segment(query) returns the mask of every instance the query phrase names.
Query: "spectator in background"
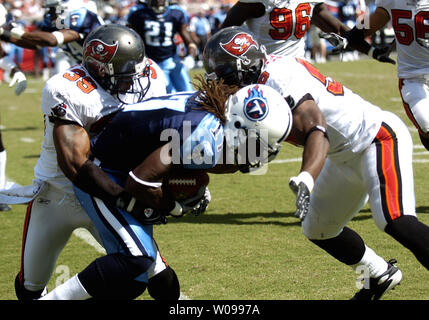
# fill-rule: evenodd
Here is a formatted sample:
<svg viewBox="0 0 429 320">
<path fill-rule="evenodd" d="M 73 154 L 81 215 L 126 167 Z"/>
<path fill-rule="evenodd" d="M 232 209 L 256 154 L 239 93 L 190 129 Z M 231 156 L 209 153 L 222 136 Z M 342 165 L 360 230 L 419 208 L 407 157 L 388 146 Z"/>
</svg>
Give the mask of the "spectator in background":
<svg viewBox="0 0 429 320">
<path fill-rule="evenodd" d="M 197 44 L 198 48 L 197 59 L 197 66 L 202 67 L 202 55 L 206 44 L 211 35 L 211 29 L 210 24 L 208 20 L 205 15 L 205 13 L 208 9 L 208 6 L 204 3 L 200 8 L 196 15 L 191 18 L 189 28 L 191 32 L 195 35 Z"/>
</svg>

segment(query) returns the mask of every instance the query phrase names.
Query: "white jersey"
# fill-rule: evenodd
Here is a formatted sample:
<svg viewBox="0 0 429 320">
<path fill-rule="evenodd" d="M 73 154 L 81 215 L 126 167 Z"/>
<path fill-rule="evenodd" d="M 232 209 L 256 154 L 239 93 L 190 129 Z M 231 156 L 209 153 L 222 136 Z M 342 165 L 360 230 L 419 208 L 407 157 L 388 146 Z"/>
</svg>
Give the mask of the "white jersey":
<svg viewBox="0 0 429 320">
<path fill-rule="evenodd" d="M 243 3 L 262 3 L 265 7 L 265 13 L 262 17 L 245 20 L 248 28 L 255 36 L 259 43 L 265 46 L 268 54 L 284 55 L 288 55 L 296 57 L 304 57 L 305 51 L 305 36 L 310 26 L 310 22 L 313 12 L 314 7 L 318 4 L 324 2 L 324 0 L 313 0 L 309 1 L 299 0 L 239 0 Z"/>
<path fill-rule="evenodd" d="M 121 108 L 123 104 L 106 91 L 90 77 L 88 73 L 83 66 L 79 65 L 69 69 L 65 73 L 61 73 L 54 76 L 47 81 L 42 93 L 42 111 L 44 115 L 45 126 L 44 139 L 42 143 L 41 153 L 34 170 L 35 179 L 47 182 L 57 188 L 67 193 L 73 194 L 74 193 L 71 181 L 64 175 L 58 164 L 56 151 L 53 139 L 53 117 L 75 122 L 84 128 L 90 136 L 95 134 L 101 129 L 106 122 L 106 116 L 113 114 Z M 150 85 L 149 90 L 145 96 L 145 99 L 155 96 L 166 94 L 166 80 L 162 71 L 156 63 L 151 61 L 151 66 Z M 143 88 L 147 83 L 148 79 L 146 77 L 141 79 Z"/>
<path fill-rule="evenodd" d="M 259 82 L 266 84 L 280 92 L 289 103 L 292 109 L 307 95 L 311 95 L 321 110 L 327 122 L 330 147 L 328 155 L 332 160 L 341 161 L 350 159 L 356 154 L 368 147 L 372 142 L 380 128 L 382 121 L 382 112 L 380 108 L 366 101 L 331 78 L 323 76 L 316 68 L 304 60 L 291 57 L 270 55 L 262 70 Z"/>
<path fill-rule="evenodd" d="M 429 19 L 429 0 L 376 0 L 376 6 L 385 9 L 388 13 L 395 33 L 396 45 L 398 56 L 398 69 L 397 67 L 398 77 L 404 79 L 418 77 L 424 75 L 429 75 L 429 33 L 428 29 Z"/>
</svg>

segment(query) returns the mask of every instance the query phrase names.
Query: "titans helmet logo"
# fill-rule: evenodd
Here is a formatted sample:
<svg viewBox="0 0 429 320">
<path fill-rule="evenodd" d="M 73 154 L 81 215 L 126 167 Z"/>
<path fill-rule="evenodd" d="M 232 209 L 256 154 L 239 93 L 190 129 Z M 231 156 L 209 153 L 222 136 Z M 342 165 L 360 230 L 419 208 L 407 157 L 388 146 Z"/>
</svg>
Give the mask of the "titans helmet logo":
<svg viewBox="0 0 429 320">
<path fill-rule="evenodd" d="M 250 63 L 250 59 L 246 58 L 246 54 L 251 47 L 254 46 L 258 49 L 258 45 L 255 41 L 252 36 L 246 33 L 242 32 L 235 35 L 229 42 L 225 43 L 220 43 L 221 48 L 226 52 L 231 55 L 243 61 L 243 63 L 248 64 Z"/>
<path fill-rule="evenodd" d="M 257 85 L 248 90 L 248 96 L 244 100 L 244 113 L 247 118 L 252 121 L 260 121 L 264 119 L 267 115 L 269 110 L 268 109 L 267 99 L 264 97 L 263 92 Z"/>
<path fill-rule="evenodd" d="M 99 40 L 95 39 L 89 42 L 87 46 L 86 56 L 90 56 L 94 58 L 96 60 L 105 63 L 107 63 L 111 61 L 115 55 L 117 51 L 118 47 L 118 42 L 113 43 L 115 44 L 109 45 Z"/>
</svg>

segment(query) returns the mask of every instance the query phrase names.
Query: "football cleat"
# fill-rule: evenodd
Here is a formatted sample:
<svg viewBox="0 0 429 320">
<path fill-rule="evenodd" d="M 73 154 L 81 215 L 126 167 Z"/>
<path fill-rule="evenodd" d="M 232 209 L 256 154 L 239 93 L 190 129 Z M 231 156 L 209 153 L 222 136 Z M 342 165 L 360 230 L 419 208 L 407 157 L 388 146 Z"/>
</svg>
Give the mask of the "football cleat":
<svg viewBox="0 0 429 320">
<path fill-rule="evenodd" d="M 397 261 L 394 259 L 392 259 L 387 262 L 388 264 L 388 269 L 380 276 L 376 278 L 370 278 L 369 288 L 363 288 L 352 297 L 351 300 L 360 300 L 364 301 L 375 300 L 379 300 L 384 293 L 389 290 L 394 289 L 395 286 L 399 284 L 402 278 L 402 272 L 394 265 Z"/>
</svg>

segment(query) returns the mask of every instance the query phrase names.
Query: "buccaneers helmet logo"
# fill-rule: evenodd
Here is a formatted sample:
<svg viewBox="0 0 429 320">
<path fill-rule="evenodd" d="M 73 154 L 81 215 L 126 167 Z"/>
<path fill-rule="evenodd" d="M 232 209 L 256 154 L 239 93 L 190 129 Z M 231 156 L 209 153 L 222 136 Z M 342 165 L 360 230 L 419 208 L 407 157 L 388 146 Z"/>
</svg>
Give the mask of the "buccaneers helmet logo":
<svg viewBox="0 0 429 320">
<path fill-rule="evenodd" d="M 110 45 L 96 39 L 94 39 L 89 42 L 86 49 L 85 56 L 90 56 L 94 58 L 96 60 L 105 63 L 107 63 L 111 61 L 115 55 L 118 48 L 118 42 L 113 43 L 115 44 Z"/>
<path fill-rule="evenodd" d="M 252 46 L 258 48 L 258 44 L 254 40 L 252 36 L 248 34 L 243 32 L 244 33 L 239 33 L 234 36 L 229 42 L 225 43 L 220 43 L 221 48 L 230 55 L 234 56 L 243 61 L 243 63 L 248 64 L 250 63 L 250 59 L 248 59 L 245 55 Z"/>
</svg>

